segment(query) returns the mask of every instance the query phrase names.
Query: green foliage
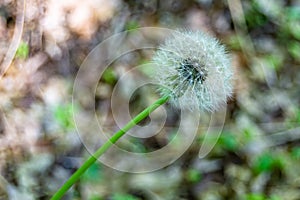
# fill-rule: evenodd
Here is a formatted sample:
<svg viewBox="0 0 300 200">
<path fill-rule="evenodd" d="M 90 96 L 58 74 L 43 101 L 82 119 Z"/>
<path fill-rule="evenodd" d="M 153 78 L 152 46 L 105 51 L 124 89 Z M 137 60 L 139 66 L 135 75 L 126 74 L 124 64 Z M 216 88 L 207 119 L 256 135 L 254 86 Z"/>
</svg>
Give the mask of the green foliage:
<svg viewBox="0 0 300 200">
<path fill-rule="evenodd" d="M 245 128 L 242 132 L 243 132 L 243 140 L 244 138 L 245 142 L 249 142 L 249 141 L 253 140 L 253 139 L 255 136 L 255 130 L 253 128 L 249 127 Z"/>
<path fill-rule="evenodd" d="M 95 163 L 83 174 L 82 178 L 84 181 L 93 182 L 101 182 L 103 179 L 103 172 L 100 164 L 96 163 Z"/>
<path fill-rule="evenodd" d="M 287 128 L 294 128 L 299 126 L 300 124 L 300 109 L 295 109 L 292 115 L 288 117 L 285 121 Z"/>
<path fill-rule="evenodd" d="M 300 7 L 287 7 L 285 10 L 285 15 L 283 16 L 286 16 L 287 20 L 292 21 L 300 20 Z"/>
<path fill-rule="evenodd" d="M 267 152 L 266 152 L 257 157 L 257 158 L 255 161 L 253 166 L 254 172 L 259 173 L 257 174 L 264 172 L 270 172 L 276 169 L 282 169 L 283 167 L 284 166 L 280 156 Z"/>
<path fill-rule="evenodd" d="M 283 64 L 283 59 L 282 55 L 270 54 L 265 56 L 264 55 L 263 59 L 265 62 L 267 67 L 271 68 L 272 69 L 277 70 L 281 68 Z"/>
<path fill-rule="evenodd" d="M 278 34 L 279 38 L 283 41 L 281 42 L 288 47 L 288 50 L 291 56 L 297 60 L 299 60 L 300 56 L 298 52 L 299 48 L 299 44 L 295 39 L 299 40 L 300 38 L 300 8 L 298 7 L 286 7 L 283 14 L 281 18 L 278 19 L 280 28 Z M 288 45 L 285 44 L 288 43 Z"/>
<path fill-rule="evenodd" d="M 140 199 L 133 196 L 129 194 L 115 194 L 112 196 L 112 200 L 140 200 Z"/>
<path fill-rule="evenodd" d="M 247 194 L 246 196 L 246 200 L 266 200 L 265 196 L 262 194 L 255 194 L 251 193 L 253 194 Z"/>
<path fill-rule="evenodd" d="M 272 196 L 268 198 L 268 197 L 262 194 L 252 193 L 248 194 L 247 194 L 245 199 L 248 200 L 281 200 L 281 198 L 277 197 L 278 196 L 272 195 Z"/>
<path fill-rule="evenodd" d="M 235 136 L 232 134 L 228 132 L 223 132 L 218 141 L 218 144 L 223 148 L 226 150 L 230 151 L 234 151 L 238 149 L 239 148 L 239 144 Z"/>
<path fill-rule="evenodd" d="M 298 123 L 300 126 L 300 109 L 297 109 L 296 114 L 294 119 L 296 123 Z"/>
<path fill-rule="evenodd" d="M 109 68 L 107 68 L 103 73 L 101 79 L 105 82 L 111 85 L 115 84 L 117 80 L 117 77 L 113 69 Z"/>
<path fill-rule="evenodd" d="M 95 195 L 91 197 L 90 196 L 89 200 L 103 200 L 105 199 L 97 195 Z"/>
<path fill-rule="evenodd" d="M 300 160 L 300 147 L 294 147 L 291 152 L 292 158 L 299 160 Z"/>
<path fill-rule="evenodd" d="M 283 200 L 281 198 L 276 195 L 271 195 L 271 197 L 266 200 Z"/>
<path fill-rule="evenodd" d="M 218 139 L 216 136 L 208 136 L 208 137 L 202 135 L 197 138 L 197 142 L 201 144 L 203 143 L 204 139 L 204 137 L 206 137 L 207 142 L 214 144 L 215 144 L 216 141 L 216 144 L 213 151 L 217 154 L 224 154 L 224 152 L 228 151 L 232 152 L 234 151 L 238 151 L 240 147 L 240 143 L 237 138 L 233 133 L 224 131 L 220 136 Z"/>
<path fill-rule="evenodd" d="M 288 27 L 290 32 L 292 36 L 299 40 L 300 38 L 300 21 L 294 22 L 295 21 L 288 23 Z"/>
<path fill-rule="evenodd" d="M 28 44 L 22 41 L 21 42 L 16 52 L 15 58 L 16 56 L 16 58 L 25 59 L 28 57 L 29 53 L 29 48 Z"/>
<path fill-rule="evenodd" d="M 268 18 L 260 12 L 257 3 L 253 2 L 252 2 L 250 7 L 247 11 L 246 9 L 245 17 L 248 28 L 250 29 L 262 26 L 263 25 L 268 21 Z"/>
<path fill-rule="evenodd" d="M 189 169 L 187 172 L 186 177 L 187 181 L 194 183 L 196 183 L 200 181 L 201 181 L 202 177 L 202 175 L 200 171 L 195 169 Z"/>
<path fill-rule="evenodd" d="M 295 59 L 300 61 L 300 43 L 294 40 L 295 41 L 290 42 L 290 44 L 288 46 L 288 50 L 291 56 Z"/>
<path fill-rule="evenodd" d="M 73 108 L 72 104 L 68 104 L 66 105 L 61 105 L 57 106 L 54 110 L 54 118 L 62 128 L 69 130 L 74 128 L 75 127 L 72 115 L 73 115 Z"/>
<path fill-rule="evenodd" d="M 289 31 L 292 36 L 298 39 L 300 39 L 300 8 L 298 7 L 289 7 L 285 9 L 285 22 L 287 27 L 287 31 Z"/>
<path fill-rule="evenodd" d="M 132 137 L 130 140 L 130 144 L 129 149 L 130 147 L 129 151 L 131 152 L 140 153 L 146 153 L 148 151 L 146 147 L 143 145 L 141 140 L 137 138 Z"/>
<path fill-rule="evenodd" d="M 140 26 L 138 22 L 139 21 L 133 20 L 131 20 L 127 22 L 125 26 L 125 29 L 128 30 L 133 30 L 139 28 Z"/>
</svg>

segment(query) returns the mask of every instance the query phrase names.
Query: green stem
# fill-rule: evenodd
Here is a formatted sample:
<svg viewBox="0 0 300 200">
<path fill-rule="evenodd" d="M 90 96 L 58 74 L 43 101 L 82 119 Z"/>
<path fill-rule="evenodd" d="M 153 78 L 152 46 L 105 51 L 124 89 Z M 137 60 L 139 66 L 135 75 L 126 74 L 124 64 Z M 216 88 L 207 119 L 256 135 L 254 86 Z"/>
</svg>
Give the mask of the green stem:
<svg viewBox="0 0 300 200">
<path fill-rule="evenodd" d="M 69 189 L 81 176 L 100 156 L 104 153 L 115 143 L 129 130 L 142 120 L 145 118 L 157 108 L 165 103 L 166 103 L 169 98 L 169 95 L 165 95 L 141 112 L 121 129 L 118 131 L 107 141 L 92 155 L 88 158 L 76 172 L 66 181 L 56 193 L 52 196 L 51 200 L 57 200 L 61 198 Z"/>
</svg>

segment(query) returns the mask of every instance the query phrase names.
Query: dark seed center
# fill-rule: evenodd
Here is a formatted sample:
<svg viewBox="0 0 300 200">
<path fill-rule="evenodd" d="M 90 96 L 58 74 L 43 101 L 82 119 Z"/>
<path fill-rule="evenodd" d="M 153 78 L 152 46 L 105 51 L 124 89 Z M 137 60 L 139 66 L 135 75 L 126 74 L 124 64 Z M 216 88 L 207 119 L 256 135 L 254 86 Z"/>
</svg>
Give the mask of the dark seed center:
<svg viewBox="0 0 300 200">
<path fill-rule="evenodd" d="M 203 65 L 197 60 L 189 58 L 188 58 L 186 59 L 185 59 L 181 62 L 179 67 L 177 69 L 179 73 L 179 75 L 182 80 L 182 81 L 186 82 L 191 85 L 198 82 L 201 84 L 206 80 L 207 75 L 207 71 Z"/>
</svg>

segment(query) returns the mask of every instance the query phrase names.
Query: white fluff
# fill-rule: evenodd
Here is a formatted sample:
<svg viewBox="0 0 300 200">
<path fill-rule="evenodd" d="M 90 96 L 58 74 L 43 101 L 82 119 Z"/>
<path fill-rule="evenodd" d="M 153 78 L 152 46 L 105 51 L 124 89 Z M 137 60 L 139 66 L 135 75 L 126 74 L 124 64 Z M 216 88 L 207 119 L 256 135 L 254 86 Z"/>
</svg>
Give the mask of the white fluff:
<svg viewBox="0 0 300 200">
<path fill-rule="evenodd" d="M 194 32 L 190 31 L 176 31 L 170 38 L 166 40 L 164 44 L 159 47 L 152 60 L 156 69 L 153 78 L 162 86 L 161 93 L 164 94 L 171 91 L 172 96 L 171 101 L 175 106 L 182 108 L 194 109 L 197 105 L 201 110 L 214 111 L 226 104 L 227 98 L 231 96 L 233 88 L 232 83 L 233 72 L 231 67 L 231 63 L 229 57 L 226 53 L 224 46 L 219 43 L 218 40 L 205 33 L 198 31 Z"/>
</svg>

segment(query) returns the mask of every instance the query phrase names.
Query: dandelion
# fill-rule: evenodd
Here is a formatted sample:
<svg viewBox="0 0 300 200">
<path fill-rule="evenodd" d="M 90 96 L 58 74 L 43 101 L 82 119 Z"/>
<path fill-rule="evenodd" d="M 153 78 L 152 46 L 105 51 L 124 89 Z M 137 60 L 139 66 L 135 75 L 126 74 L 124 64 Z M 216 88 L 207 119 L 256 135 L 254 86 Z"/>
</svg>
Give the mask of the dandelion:
<svg viewBox="0 0 300 200">
<path fill-rule="evenodd" d="M 218 40 L 202 32 L 198 31 L 194 32 L 190 31 L 177 31 L 162 45 L 159 48 L 155 54 L 152 61 L 156 66 L 155 72 L 153 78 L 157 80 L 158 84 L 162 86 L 161 93 L 164 94 L 171 91 L 171 98 L 170 100 L 176 107 L 194 109 L 197 105 L 201 110 L 212 111 L 216 110 L 226 103 L 227 98 L 231 96 L 233 90 L 231 81 L 233 74 L 230 64 L 230 60 L 225 50 L 224 46 L 219 43 Z"/>
<path fill-rule="evenodd" d="M 226 103 L 226 99 L 232 95 L 232 88 L 231 79 L 233 74 L 230 65 L 230 60 L 226 54 L 224 46 L 220 45 L 217 40 L 202 32 L 195 32 L 185 31 L 183 32 L 177 32 L 162 45 L 155 54 L 152 61 L 157 65 L 154 78 L 162 87 L 161 91 L 162 97 L 146 108 L 112 136 L 92 155 L 74 173 L 58 190 L 52 197 L 51 200 L 56 200 L 60 199 L 93 163 L 102 155 L 127 132 L 157 108 L 170 100 L 177 107 L 194 109 L 197 105 L 201 110 L 213 111 L 218 109 L 221 105 Z"/>
</svg>

